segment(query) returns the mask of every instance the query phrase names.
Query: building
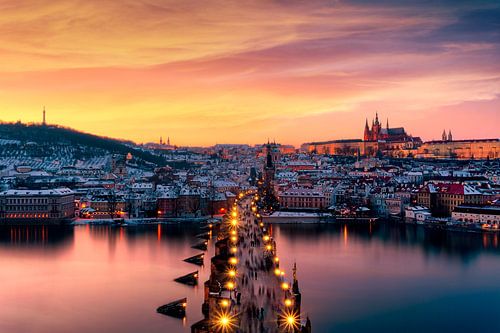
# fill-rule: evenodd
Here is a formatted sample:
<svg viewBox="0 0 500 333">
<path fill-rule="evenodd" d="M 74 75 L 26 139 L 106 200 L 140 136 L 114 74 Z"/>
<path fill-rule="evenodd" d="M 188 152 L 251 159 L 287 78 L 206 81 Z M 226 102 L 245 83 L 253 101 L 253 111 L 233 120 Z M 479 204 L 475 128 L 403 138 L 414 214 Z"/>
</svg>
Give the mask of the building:
<svg viewBox="0 0 500 333">
<path fill-rule="evenodd" d="M 413 141 L 414 138 L 408 135 L 403 127 L 389 128 L 389 122 L 388 118 L 385 129 L 379 121 L 378 116 L 377 112 L 374 120 L 372 120 L 372 125 L 370 129 L 367 118 L 366 121 L 364 131 L 364 141 L 387 141 L 398 142 Z"/>
<path fill-rule="evenodd" d="M 53 223 L 74 218 L 75 208 L 75 199 L 74 192 L 67 188 L 55 188 L 57 189 L 39 190 L 25 190 L 11 189 L 0 193 L 0 219 L 5 222 Z"/>
<path fill-rule="evenodd" d="M 452 219 L 462 222 L 483 223 L 500 225 L 500 206 L 477 206 L 465 205 L 461 205 L 456 207 L 452 213 Z"/>
<path fill-rule="evenodd" d="M 443 183 L 428 183 L 419 189 L 416 194 L 416 200 L 418 205 L 428 207 L 433 214 L 450 216 L 456 207 L 463 204 L 469 204 L 478 205 L 483 203 L 483 195 L 472 186 L 467 184 Z"/>
<path fill-rule="evenodd" d="M 290 188 L 285 190 L 278 193 L 278 197 L 281 208 L 288 209 L 311 209 L 318 210 L 325 209 L 329 206 L 330 198 L 319 188 L 309 188 L 300 187 L 296 188 Z"/>
<path fill-rule="evenodd" d="M 468 159 L 495 159 L 500 158 L 500 139 L 481 139 L 477 140 L 442 140 L 425 142 L 412 154 L 418 158 L 445 158 Z"/>
<path fill-rule="evenodd" d="M 178 211 L 177 202 L 178 196 L 175 191 L 162 191 L 157 197 L 157 216 L 161 218 L 170 217 L 175 217 L 178 215 Z"/>
<path fill-rule="evenodd" d="M 431 215 L 430 211 L 427 207 L 419 206 L 408 206 L 404 208 L 405 219 L 408 221 L 415 221 L 417 220 L 417 216 L 419 215 L 421 216 L 426 215 L 430 216 Z"/>
</svg>

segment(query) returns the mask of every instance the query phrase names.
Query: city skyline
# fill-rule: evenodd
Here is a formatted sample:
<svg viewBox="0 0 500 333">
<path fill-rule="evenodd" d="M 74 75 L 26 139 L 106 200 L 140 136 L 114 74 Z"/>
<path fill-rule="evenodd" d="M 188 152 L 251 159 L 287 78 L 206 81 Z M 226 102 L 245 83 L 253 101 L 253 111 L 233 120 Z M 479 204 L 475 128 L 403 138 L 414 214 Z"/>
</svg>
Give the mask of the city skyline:
<svg viewBox="0 0 500 333">
<path fill-rule="evenodd" d="M 465 2 L 445 1 L 438 4 L 402 5 L 395 1 L 385 1 L 376 5 L 366 1 L 316 1 L 305 4 L 278 2 L 229 4 L 211 0 L 201 7 L 189 2 L 146 1 L 121 4 L 68 1 L 62 3 L 22 2 L 0 4 L 3 14 L 0 23 L 3 59 L 0 80 L 2 121 L 41 122 L 43 104 L 47 109 L 47 122 L 101 135 L 144 142 L 170 137 L 174 144 L 208 146 L 217 143 L 260 143 L 269 139 L 297 146 L 304 142 L 363 137 L 362 124 L 378 111 L 383 125 L 388 117 L 392 126 L 404 126 L 408 132 L 425 140 L 439 139 L 443 129 L 451 130 L 455 139 L 498 137 L 498 109 L 500 105 L 498 23 L 500 8 L 494 1 Z"/>
</svg>

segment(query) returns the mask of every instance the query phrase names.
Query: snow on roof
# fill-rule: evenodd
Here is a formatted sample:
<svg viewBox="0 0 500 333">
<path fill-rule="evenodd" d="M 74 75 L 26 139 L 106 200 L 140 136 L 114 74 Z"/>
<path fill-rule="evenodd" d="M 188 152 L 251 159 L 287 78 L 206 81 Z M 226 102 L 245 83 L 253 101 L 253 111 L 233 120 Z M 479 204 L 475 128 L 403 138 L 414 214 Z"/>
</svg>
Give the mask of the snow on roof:
<svg viewBox="0 0 500 333">
<path fill-rule="evenodd" d="M 56 189 L 34 190 L 28 190 L 12 189 L 4 191 L 0 193 L 1 196 L 52 196 L 50 195 L 57 196 L 70 195 L 75 193 L 70 189 L 68 188 L 54 188 Z"/>
</svg>

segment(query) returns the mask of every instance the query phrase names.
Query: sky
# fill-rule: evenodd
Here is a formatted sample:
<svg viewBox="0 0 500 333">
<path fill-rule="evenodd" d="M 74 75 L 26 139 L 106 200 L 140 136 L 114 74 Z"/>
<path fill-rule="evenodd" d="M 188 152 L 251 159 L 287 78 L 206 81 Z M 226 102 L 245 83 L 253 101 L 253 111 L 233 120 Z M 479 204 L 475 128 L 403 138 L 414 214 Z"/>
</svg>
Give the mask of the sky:
<svg viewBox="0 0 500 333">
<path fill-rule="evenodd" d="M 500 1 L 427 0 L 417 1 L 391 0 L 368 1 L 206 0 L 202 1 L 112 0 L 0 0 L 0 121 L 40 122 L 44 105 L 47 111 L 47 122 L 97 134 L 143 142 L 158 141 L 161 136 L 177 145 L 210 145 L 218 143 L 260 143 L 271 139 L 281 143 L 298 145 L 304 142 L 338 139 L 362 138 L 366 117 L 370 122 L 377 111 L 382 122 L 394 127 L 404 126 L 409 133 L 427 140 L 439 139 L 443 130 L 451 130 L 456 139 L 500 137 Z"/>
</svg>

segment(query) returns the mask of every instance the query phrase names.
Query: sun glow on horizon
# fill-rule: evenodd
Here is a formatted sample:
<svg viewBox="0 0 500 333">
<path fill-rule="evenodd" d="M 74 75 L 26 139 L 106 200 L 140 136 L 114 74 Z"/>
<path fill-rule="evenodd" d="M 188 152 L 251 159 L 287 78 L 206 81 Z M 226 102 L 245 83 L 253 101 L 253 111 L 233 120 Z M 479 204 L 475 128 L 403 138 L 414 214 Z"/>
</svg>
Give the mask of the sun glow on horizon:
<svg viewBox="0 0 500 333">
<path fill-rule="evenodd" d="M 153 142 L 169 137 L 174 145 L 212 145 L 218 143 L 260 143 L 270 138 L 282 143 L 298 145 L 304 142 L 361 137 L 366 116 L 371 120 L 376 110 L 393 125 L 405 127 L 410 133 L 427 140 L 437 139 L 444 128 L 452 130 L 456 138 L 498 137 L 498 109 L 500 105 L 500 49 L 495 18 L 500 12 L 500 6 L 496 2 L 464 5 L 453 3 L 417 5 L 341 1 L 330 4 L 320 1 L 298 3 L 207 0 L 202 7 L 191 1 L 181 2 L 155 0 L 111 2 L 69 0 L 49 3 L 20 1 L 13 5 L 3 4 L 0 20 L 0 41 L 2 45 L 0 68 L 0 104 L 2 121 L 41 122 L 42 106 L 47 106 L 47 122 L 94 134 L 131 140 L 138 143 Z"/>
</svg>

